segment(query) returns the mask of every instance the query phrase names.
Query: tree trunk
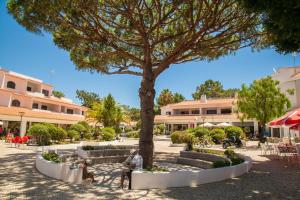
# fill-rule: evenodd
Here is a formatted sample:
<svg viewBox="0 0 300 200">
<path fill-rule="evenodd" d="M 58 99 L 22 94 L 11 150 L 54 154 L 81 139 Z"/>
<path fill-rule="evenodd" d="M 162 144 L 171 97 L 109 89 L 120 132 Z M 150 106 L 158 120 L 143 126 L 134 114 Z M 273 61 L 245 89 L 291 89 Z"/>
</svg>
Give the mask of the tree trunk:
<svg viewBox="0 0 300 200">
<path fill-rule="evenodd" d="M 153 133 L 154 115 L 155 117 L 154 110 L 154 103 L 155 91 L 154 89 L 155 79 L 151 68 L 147 69 L 144 69 L 143 77 L 139 91 L 141 111 L 140 110 L 141 118 L 141 129 L 139 143 L 139 152 L 143 159 L 143 168 L 148 168 L 148 167 L 152 168 L 153 164 L 153 150 L 154 146 L 153 141 Z"/>
</svg>

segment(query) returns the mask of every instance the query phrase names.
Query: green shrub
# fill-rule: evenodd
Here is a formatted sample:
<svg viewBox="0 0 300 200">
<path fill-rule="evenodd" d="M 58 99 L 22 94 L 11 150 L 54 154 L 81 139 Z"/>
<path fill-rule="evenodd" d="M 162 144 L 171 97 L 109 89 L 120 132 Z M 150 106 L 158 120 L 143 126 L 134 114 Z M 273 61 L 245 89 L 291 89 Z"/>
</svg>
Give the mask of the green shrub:
<svg viewBox="0 0 300 200">
<path fill-rule="evenodd" d="M 140 134 L 140 130 L 136 131 L 134 131 L 128 132 L 126 133 L 126 137 L 131 138 L 139 138 Z"/>
<path fill-rule="evenodd" d="M 106 127 L 102 129 L 101 132 L 102 139 L 105 141 L 111 141 L 115 140 L 116 134 L 114 129 L 110 127 Z"/>
<path fill-rule="evenodd" d="M 63 162 L 62 161 L 62 160 L 59 156 L 59 155 L 53 152 L 49 152 L 51 153 L 43 153 L 42 156 L 45 160 L 51 161 L 57 163 Z"/>
<path fill-rule="evenodd" d="M 86 127 L 81 124 L 77 123 L 78 124 L 74 124 L 70 126 L 70 130 L 74 130 L 78 132 L 79 134 L 82 133 L 86 133 L 87 131 Z"/>
<path fill-rule="evenodd" d="M 85 138 L 83 139 L 90 140 L 93 138 L 93 134 L 89 132 L 87 133 L 85 133 L 83 137 Z"/>
<path fill-rule="evenodd" d="M 51 135 L 50 134 L 47 126 L 43 124 L 38 123 L 33 125 L 32 125 L 28 131 L 28 135 L 35 137 L 38 145 L 49 145 L 51 144 L 50 139 L 51 139 Z"/>
<path fill-rule="evenodd" d="M 88 146 L 82 146 L 82 150 L 87 151 L 96 149 L 92 146 L 86 145 Z"/>
<path fill-rule="evenodd" d="M 224 151 L 211 149 L 205 149 L 199 148 L 201 149 L 198 148 L 196 149 L 194 149 L 194 151 L 204 153 L 213 154 L 221 156 L 224 156 Z"/>
<path fill-rule="evenodd" d="M 106 128 L 102 128 L 101 131 L 102 132 L 110 132 L 111 134 L 115 134 L 115 129 L 111 127 L 104 127 Z"/>
<path fill-rule="evenodd" d="M 224 128 L 226 135 L 227 138 L 234 137 L 240 138 L 241 139 L 245 138 L 245 136 L 242 129 L 240 127 L 234 126 L 228 126 L 230 127 L 226 127 Z"/>
<path fill-rule="evenodd" d="M 239 157 L 238 156 L 233 150 L 226 150 L 224 153 L 227 157 L 228 158 L 231 160 L 232 164 L 232 165 L 236 165 L 240 164 L 244 162 L 244 159 L 243 159 Z"/>
<path fill-rule="evenodd" d="M 229 158 L 236 156 L 235 152 L 233 150 L 229 149 L 228 149 L 224 151 L 224 155 L 225 155 Z"/>
<path fill-rule="evenodd" d="M 129 132 L 133 131 L 133 128 L 131 127 L 125 127 L 124 130 L 126 133 Z"/>
<path fill-rule="evenodd" d="M 226 161 L 217 161 L 213 162 L 213 167 L 216 168 L 225 167 L 230 166 L 230 162 Z"/>
<path fill-rule="evenodd" d="M 201 138 L 205 136 L 206 134 L 206 136 L 209 135 L 209 129 L 201 127 L 199 127 L 195 128 L 192 132 L 197 138 Z"/>
<path fill-rule="evenodd" d="M 93 134 L 94 139 L 99 139 L 99 136 L 101 136 L 101 129 L 99 127 L 95 127 L 97 128 L 94 128 L 91 130 Z"/>
<path fill-rule="evenodd" d="M 186 131 L 176 131 L 171 134 L 171 140 L 173 144 L 181 144 L 185 143 L 189 145 L 190 145 L 194 144 L 195 140 L 195 139 L 194 135 Z"/>
<path fill-rule="evenodd" d="M 179 144 L 184 143 L 182 140 L 182 135 L 185 134 L 186 134 L 186 132 L 180 131 L 176 131 L 172 133 L 171 136 L 171 140 L 173 144 Z"/>
<path fill-rule="evenodd" d="M 154 135 L 160 135 L 164 134 L 165 129 L 165 125 L 163 124 L 158 124 L 154 126 L 154 132 L 153 130 Z"/>
<path fill-rule="evenodd" d="M 80 134 L 75 130 L 69 129 L 71 130 L 68 130 L 67 134 L 68 132 L 68 136 L 72 142 L 73 138 L 75 140 L 79 140 L 80 138 Z"/>
<path fill-rule="evenodd" d="M 224 130 L 222 129 L 217 128 L 215 129 L 214 129 L 210 131 L 210 135 L 214 143 L 219 144 L 223 141 L 222 140 L 226 138 L 226 135 Z"/>
<path fill-rule="evenodd" d="M 47 127 L 52 140 L 55 141 L 60 141 L 64 140 L 67 136 L 67 133 L 63 128 L 55 126 L 55 125 L 47 123 L 45 123 L 43 124 Z"/>
</svg>

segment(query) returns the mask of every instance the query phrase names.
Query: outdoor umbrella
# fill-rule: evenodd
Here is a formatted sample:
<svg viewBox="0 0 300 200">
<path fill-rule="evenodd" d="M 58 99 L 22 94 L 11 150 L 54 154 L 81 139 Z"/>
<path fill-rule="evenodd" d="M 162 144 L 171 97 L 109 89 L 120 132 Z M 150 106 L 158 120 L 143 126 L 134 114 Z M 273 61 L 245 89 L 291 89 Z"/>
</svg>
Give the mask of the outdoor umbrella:
<svg viewBox="0 0 300 200">
<path fill-rule="evenodd" d="M 270 127 L 281 126 L 293 126 L 299 124 L 300 124 L 300 109 L 296 109 L 296 110 L 291 111 L 287 113 L 281 117 L 274 120 L 268 123 Z"/>
<path fill-rule="evenodd" d="M 233 126 L 231 124 L 224 122 L 218 124 L 215 126 L 220 127 L 224 127 Z"/>
<path fill-rule="evenodd" d="M 211 127 L 215 126 L 215 125 L 211 123 L 205 122 L 206 123 L 202 124 L 202 126 L 207 127 Z"/>
</svg>

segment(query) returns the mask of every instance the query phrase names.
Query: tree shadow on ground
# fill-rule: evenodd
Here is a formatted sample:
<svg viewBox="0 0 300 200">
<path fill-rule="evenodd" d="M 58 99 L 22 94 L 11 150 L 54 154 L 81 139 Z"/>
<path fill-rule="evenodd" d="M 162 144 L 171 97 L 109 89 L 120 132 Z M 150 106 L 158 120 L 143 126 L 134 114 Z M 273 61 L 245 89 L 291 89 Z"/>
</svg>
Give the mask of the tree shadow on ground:
<svg viewBox="0 0 300 200">
<path fill-rule="evenodd" d="M 86 185 L 74 185 L 70 184 L 44 176 L 37 171 L 35 167 L 35 153 L 21 153 L 19 154 L 8 154 L 0 158 L 0 199 L 77 199 L 81 198 L 88 199 L 181 199 L 276 199 L 300 199 L 300 169 L 296 166 L 292 166 L 286 167 L 286 164 L 280 160 L 273 159 L 268 161 L 260 162 L 254 162 L 252 170 L 243 176 L 220 182 L 201 185 L 197 187 L 188 187 L 164 189 L 140 190 L 122 190 L 118 188 L 120 165 L 103 165 L 99 168 L 89 168 L 96 172 L 96 178 L 99 182 L 94 185 L 90 184 Z M 174 156 L 179 154 L 157 153 L 156 156 L 157 160 L 174 160 Z"/>
</svg>

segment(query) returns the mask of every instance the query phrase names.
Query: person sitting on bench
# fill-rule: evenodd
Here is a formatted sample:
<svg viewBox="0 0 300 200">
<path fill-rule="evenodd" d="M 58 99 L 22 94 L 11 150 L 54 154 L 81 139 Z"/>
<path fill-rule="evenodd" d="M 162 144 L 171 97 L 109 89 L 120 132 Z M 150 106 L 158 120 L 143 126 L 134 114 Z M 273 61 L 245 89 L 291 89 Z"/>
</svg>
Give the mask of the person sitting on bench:
<svg viewBox="0 0 300 200">
<path fill-rule="evenodd" d="M 121 174 L 121 184 L 120 186 L 123 190 L 123 186 L 125 178 L 126 177 L 128 177 L 129 181 L 129 184 L 128 189 L 131 189 L 131 176 L 132 172 L 136 167 L 135 163 L 132 162 L 132 161 L 134 157 L 138 152 L 138 150 L 135 151 L 122 163 L 124 167 Z"/>
<path fill-rule="evenodd" d="M 88 164 L 85 160 L 82 167 L 83 169 L 82 175 L 84 176 L 82 176 L 83 180 L 90 179 L 91 179 L 94 184 L 96 181 L 94 178 L 94 174 L 92 172 L 88 172 L 87 168 Z"/>
</svg>

